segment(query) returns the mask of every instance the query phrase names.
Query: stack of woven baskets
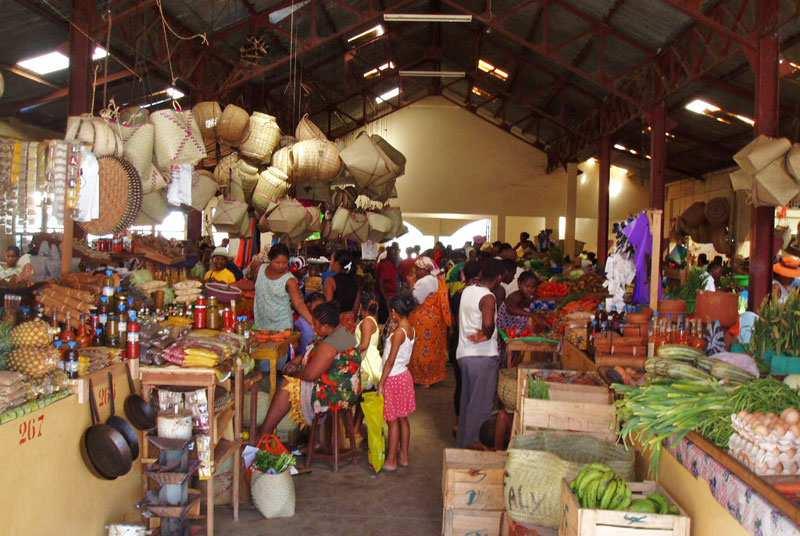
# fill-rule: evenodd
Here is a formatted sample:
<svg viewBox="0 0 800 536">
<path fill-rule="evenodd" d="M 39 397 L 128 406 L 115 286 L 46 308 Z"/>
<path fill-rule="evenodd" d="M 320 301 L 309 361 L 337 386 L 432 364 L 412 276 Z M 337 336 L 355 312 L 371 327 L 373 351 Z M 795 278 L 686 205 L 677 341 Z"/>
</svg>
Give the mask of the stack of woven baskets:
<svg viewBox="0 0 800 536">
<path fill-rule="evenodd" d="M 721 197 L 716 197 L 707 202 L 697 202 L 691 205 L 678 219 L 678 231 L 684 235 L 690 236 L 694 242 L 703 244 L 712 243 L 716 251 L 725 255 L 731 255 L 733 244 L 729 231 L 730 215 L 730 204 L 727 198 Z"/>
</svg>

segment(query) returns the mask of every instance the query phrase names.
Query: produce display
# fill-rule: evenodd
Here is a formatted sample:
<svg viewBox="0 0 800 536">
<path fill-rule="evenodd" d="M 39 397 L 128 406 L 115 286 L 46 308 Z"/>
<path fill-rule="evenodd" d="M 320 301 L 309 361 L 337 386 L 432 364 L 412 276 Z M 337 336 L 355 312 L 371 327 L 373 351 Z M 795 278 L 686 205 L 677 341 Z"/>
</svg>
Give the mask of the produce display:
<svg viewBox="0 0 800 536">
<path fill-rule="evenodd" d="M 52 335 L 50 327 L 44 322 L 40 320 L 33 320 L 20 324 L 10 331 L 10 339 L 14 347 L 8 358 L 8 369 L 20 372 L 31 378 L 39 378 L 56 369 L 60 361 L 60 354 L 52 345 Z"/>
<path fill-rule="evenodd" d="M 759 316 L 755 323 L 753 331 L 748 347 L 748 353 L 762 360 L 766 359 L 769 353 L 790 356 L 800 356 L 800 322 L 795 321 L 800 315 L 800 291 L 795 289 L 790 291 L 786 300 L 782 303 L 778 300 L 765 300 L 759 310 Z"/>
<path fill-rule="evenodd" d="M 800 474 L 800 411 L 793 407 L 785 410 L 779 415 L 772 413 L 750 413 L 743 411 L 730 417 L 735 433 L 730 436 L 729 447 L 732 454 L 757 474 L 762 475 L 793 475 Z"/>
<path fill-rule="evenodd" d="M 582 508 L 594 508 L 614 510 L 626 510 L 631 506 L 632 496 L 632 491 L 626 480 L 622 478 L 609 466 L 599 463 L 593 463 L 585 466 L 580 470 L 577 476 L 572 482 L 570 486 L 572 490 L 576 495 Z"/>
<path fill-rule="evenodd" d="M 566 283 L 555 281 L 548 281 L 539 284 L 536 289 L 536 296 L 540 299 L 547 299 L 562 298 L 570 293 L 570 286 Z"/>
<path fill-rule="evenodd" d="M 600 373 L 607 379 L 609 383 L 617 383 L 632 386 L 636 386 L 643 385 L 646 380 L 645 372 L 643 370 L 631 367 L 616 366 L 601 368 Z"/>
<path fill-rule="evenodd" d="M 757 378 L 757 371 L 753 373 L 754 364 L 748 363 L 748 356 L 741 354 L 726 354 L 726 359 L 718 359 L 723 354 L 717 354 L 710 357 L 696 349 L 683 345 L 668 344 L 660 346 L 656 356 L 645 361 L 645 368 L 651 380 L 676 380 L 705 381 L 714 379 L 721 380 L 731 384 L 740 384 Z M 736 359 L 738 355 L 743 355 L 743 359 Z"/>
<path fill-rule="evenodd" d="M 539 379 L 551 383 L 572 384 L 598 386 L 606 386 L 602 379 L 598 374 L 591 372 L 586 372 L 566 370 L 554 370 L 542 369 L 534 372 L 529 375 L 530 380 Z"/>
<path fill-rule="evenodd" d="M 605 279 L 602 274 L 594 273 L 586 273 L 576 280 L 570 282 L 571 292 L 576 292 L 598 294 L 606 294 L 606 289 L 604 285 Z"/>
<path fill-rule="evenodd" d="M 528 383 L 527 397 L 532 399 L 547 400 L 550 398 L 549 391 L 549 386 L 547 382 L 539 378 L 530 377 Z"/>
</svg>

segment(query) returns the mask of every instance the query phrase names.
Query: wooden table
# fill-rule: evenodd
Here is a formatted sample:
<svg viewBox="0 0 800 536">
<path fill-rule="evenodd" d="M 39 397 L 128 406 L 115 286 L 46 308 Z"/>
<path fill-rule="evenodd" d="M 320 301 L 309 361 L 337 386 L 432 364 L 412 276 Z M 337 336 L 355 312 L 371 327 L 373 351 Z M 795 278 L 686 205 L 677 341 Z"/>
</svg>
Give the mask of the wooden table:
<svg viewBox="0 0 800 536">
<path fill-rule="evenodd" d="M 276 392 L 277 386 L 277 382 L 278 362 L 289 352 L 289 340 L 282 342 L 274 342 L 258 343 L 251 352 L 251 357 L 257 361 L 270 361 L 270 366 L 269 375 L 270 391 L 271 397 Z"/>
<path fill-rule="evenodd" d="M 589 372 L 597 372 L 597 366 L 593 359 L 585 352 L 576 347 L 575 345 L 565 340 L 562 345 L 562 349 L 561 360 L 563 369 L 574 370 Z"/>
</svg>

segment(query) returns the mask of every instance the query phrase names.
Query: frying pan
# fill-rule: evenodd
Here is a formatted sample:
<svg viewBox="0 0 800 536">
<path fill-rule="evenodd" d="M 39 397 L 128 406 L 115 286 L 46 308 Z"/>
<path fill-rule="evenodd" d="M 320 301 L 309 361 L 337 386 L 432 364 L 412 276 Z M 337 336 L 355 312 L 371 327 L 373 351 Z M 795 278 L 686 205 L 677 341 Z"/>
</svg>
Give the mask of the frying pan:
<svg viewBox="0 0 800 536">
<path fill-rule="evenodd" d="M 131 452 L 132 460 L 138 459 L 139 451 L 139 435 L 136 429 L 127 421 L 121 417 L 115 415 L 115 393 L 112 373 L 108 371 L 108 379 L 109 387 L 111 414 L 105 423 L 115 429 L 123 435 L 129 446 Z"/>
<path fill-rule="evenodd" d="M 143 399 L 140 395 L 136 394 L 136 390 L 128 367 L 125 367 L 130 393 L 124 403 L 124 413 L 132 425 L 139 430 L 146 431 L 155 428 L 156 424 L 156 413 L 152 405 Z"/>
<path fill-rule="evenodd" d="M 131 450 L 127 442 L 120 432 L 108 425 L 100 422 L 99 415 L 94 395 L 92 381 L 89 379 L 89 390 L 90 406 L 93 425 L 84 432 L 84 445 L 86 456 L 90 463 L 90 467 L 101 477 L 108 480 L 112 480 L 129 472 L 132 466 Z"/>
</svg>

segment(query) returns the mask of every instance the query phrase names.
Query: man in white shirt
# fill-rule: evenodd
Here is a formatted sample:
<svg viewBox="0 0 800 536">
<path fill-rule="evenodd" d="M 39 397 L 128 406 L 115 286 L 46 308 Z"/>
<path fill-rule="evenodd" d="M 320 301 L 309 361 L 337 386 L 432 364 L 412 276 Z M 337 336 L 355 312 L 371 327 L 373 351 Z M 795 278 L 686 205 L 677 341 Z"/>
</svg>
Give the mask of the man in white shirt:
<svg viewBox="0 0 800 536">
<path fill-rule="evenodd" d="M 499 354 L 497 341 L 496 318 L 496 300 L 493 291 L 500 281 L 502 268 L 500 262 L 494 259 L 487 259 L 481 262 L 481 275 L 478 284 L 466 287 L 462 293 L 459 309 L 459 340 L 456 354 L 461 376 L 461 392 L 457 444 L 459 448 L 468 448 L 479 442 L 480 427 L 491 415 L 496 394 L 499 365 Z"/>
<path fill-rule="evenodd" d="M 505 295 L 507 296 L 518 290 L 518 285 L 517 280 L 519 276 L 524 270 L 522 267 L 516 266 L 512 280 L 508 283 L 502 282 L 501 283 L 505 291 Z M 503 244 L 496 258 L 499 260 L 504 260 L 513 261 L 516 265 L 517 256 L 515 250 L 508 244 Z"/>
<path fill-rule="evenodd" d="M 720 264 L 712 263 L 708 265 L 706 278 L 705 279 L 705 285 L 703 290 L 708 292 L 712 292 L 716 291 L 717 285 L 717 280 L 721 277 L 722 271 L 722 267 Z"/>
</svg>

